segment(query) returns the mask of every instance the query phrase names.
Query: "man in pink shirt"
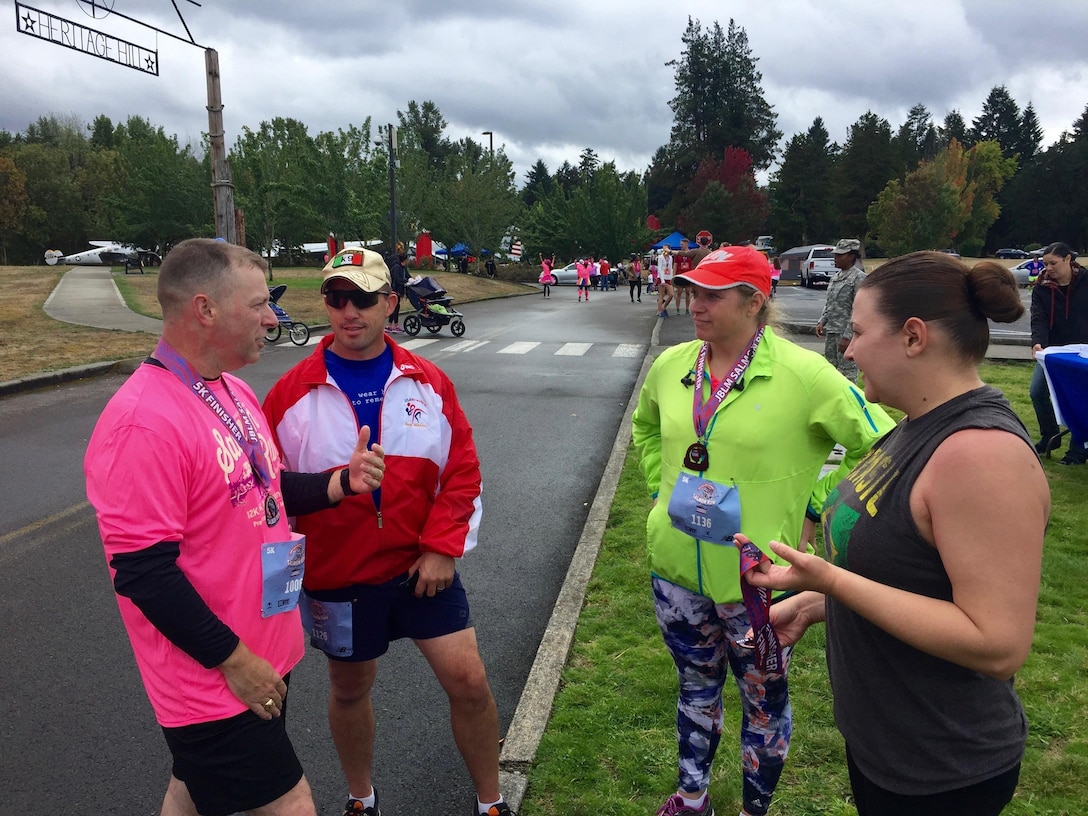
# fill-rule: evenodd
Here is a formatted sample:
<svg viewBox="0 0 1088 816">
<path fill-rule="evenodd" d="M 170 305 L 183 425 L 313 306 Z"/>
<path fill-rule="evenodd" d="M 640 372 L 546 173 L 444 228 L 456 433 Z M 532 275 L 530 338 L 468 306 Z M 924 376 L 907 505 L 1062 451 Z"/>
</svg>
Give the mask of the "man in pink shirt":
<svg viewBox="0 0 1088 816">
<path fill-rule="evenodd" d="M 158 298 L 163 310 L 163 334 L 155 350 L 108 402 L 90 439 L 84 465 L 88 498 L 95 509 L 117 601 L 146 691 L 174 760 L 161 812 L 165 816 L 219 816 L 259 810 L 262 816 L 311 816 L 316 812 L 309 787 L 286 732 L 283 718 L 290 671 L 303 656 L 304 643 L 297 603 L 305 564 L 305 539 L 288 528 L 287 516 L 332 507 L 347 496 L 377 488 L 385 467 L 380 446 L 368 451 L 369 429 L 364 429 L 347 463 L 323 473 L 284 473 L 271 434 L 252 389 L 228 372 L 258 360 L 266 330 L 274 325 L 262 258 L 244 248 L 204 238 L 179 243 L 165 258 L 158 277 Z"/>
</svg>

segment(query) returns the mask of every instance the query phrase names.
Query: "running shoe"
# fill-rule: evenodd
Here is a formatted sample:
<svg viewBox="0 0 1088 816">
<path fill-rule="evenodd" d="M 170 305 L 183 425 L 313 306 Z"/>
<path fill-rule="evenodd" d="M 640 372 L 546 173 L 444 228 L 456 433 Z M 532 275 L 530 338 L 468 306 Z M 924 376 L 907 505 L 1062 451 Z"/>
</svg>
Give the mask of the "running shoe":
<svg viewBox="0 0 1088 816">
<path fill-rule="evenodd" d="M 349 799 L 345 806 L 342 816 L 381 816 L 376 788 L 374 788 L 375 804 L 370 807 L 364 807 L 363 803 L 356 799 Z"/>
<path fill-rule="evenodd" d="M 515 812 L 511 809 L 507 803 L 504 801 L 490 807 L 486 814 L 482 816 L 516 816 Z M 473 816 L 480 816 L 476 802 L 474 800 L 472 812 Z"/>
<path fill-rule="evenodd" d="M 660 809 L 656 812 L 656 816 L 716 816 L 708 795 L 701 809 L 694 809 L 687 804 L 688 800 L 678 794 L 674 794 L 668 799 Z"/>
</svg>

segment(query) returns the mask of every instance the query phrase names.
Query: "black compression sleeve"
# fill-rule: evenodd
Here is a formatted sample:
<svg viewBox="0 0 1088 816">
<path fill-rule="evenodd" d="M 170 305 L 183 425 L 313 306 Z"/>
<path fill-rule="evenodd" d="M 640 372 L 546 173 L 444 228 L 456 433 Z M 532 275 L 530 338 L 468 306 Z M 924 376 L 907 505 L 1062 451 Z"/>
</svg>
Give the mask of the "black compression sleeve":
<svg viewBox="0 0 1088 816">
<path fill-rule="evenodd" d="M 304 473 L 283 471 L 280 482 L 286 513 L 290 516 L 297 516 L 324 510 L 334 506 L 328 499 L 328 487 L 331 476 L 331 472 L 313 473 Z"/>
<path fill-rule="evenodd" d="M 109 564 L 115 569 L 114 586 L 117 593 L 130 599 L 152 624 L 172 643 L 206 668 L 211 669 L 223 663 L 239 644 L 239 637 L 213 613 L 176 562 L 180 552 L 180 544 L 176 542 L 160 542 L 143 550 L 114 555 Z"/>
</svg>

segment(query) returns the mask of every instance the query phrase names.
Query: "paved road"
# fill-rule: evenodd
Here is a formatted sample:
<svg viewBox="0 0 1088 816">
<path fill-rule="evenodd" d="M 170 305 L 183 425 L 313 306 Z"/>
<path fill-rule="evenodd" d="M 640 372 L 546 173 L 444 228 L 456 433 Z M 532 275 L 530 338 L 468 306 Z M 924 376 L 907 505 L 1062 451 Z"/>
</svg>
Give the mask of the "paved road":
<svg viewBox="0 0 1088 816">
<path fill-rule="evenodd" d="M 98 412 L 123 378 L 113 376 L 0 399 L 0 456 L 20 470 L 0 500 L 0 564 L 10 579 L 0 601 L 5 664 L 0 683 L 0 814 L 46 814 L 62 802 L 72 812 L 156 814 L 168 771 L 167 754 L 141 690 L 108 581 L 92 512 L 84 501 L 81 471 L 82 452 Z M 444 333 L 407 342 L 440 364 L 452 377 L 475 429 L 484 470 L 485 512 L 478 552 L 461 563 L 504 729 L 510 723 L 644 358 L 654 320 L 651 308 L 632 307 L 618 294 L 601 295 L 588 304 L 577 304 L 570 289 L 545 302 L 535 296 L 465 305 L 467 332 L 459 341 Z M 383 663 L 376 694 L 380 730 L 376 778 L 389 811 L 439 816 L 466 811 L 472 792 L 451 740 L 441 691 L 410 644 L 397 644 Z M 324 720 L 325 667 L 317 655 L 309 655 L 292 679 L 290 728 L 324 813 L 339 813 L 344 791 Z M 281 343 L 243 373 L 261 395 L 284 369 L 309 351 Z"/>
</svg>

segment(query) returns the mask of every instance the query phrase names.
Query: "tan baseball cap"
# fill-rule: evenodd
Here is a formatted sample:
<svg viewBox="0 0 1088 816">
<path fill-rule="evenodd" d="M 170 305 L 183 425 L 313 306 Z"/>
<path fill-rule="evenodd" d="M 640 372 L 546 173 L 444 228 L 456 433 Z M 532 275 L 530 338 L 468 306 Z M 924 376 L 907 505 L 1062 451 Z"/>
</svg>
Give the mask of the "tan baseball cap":
<svg viewBox="0 0 1088 816">
<path fill-rule="evenodd" d="M 379 253 L 366 249 L 344 249 L 332 257 L 323 269 L 324 275 L 321 290 L 323 294 L 327 291 L 329 282 L 338 278 L 344 279 L 362 291 L 367 292 L 390 292 L 392 288 L 390 273 L 385 261 Z"/>
</svg>

